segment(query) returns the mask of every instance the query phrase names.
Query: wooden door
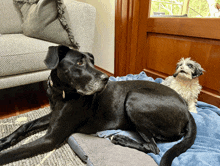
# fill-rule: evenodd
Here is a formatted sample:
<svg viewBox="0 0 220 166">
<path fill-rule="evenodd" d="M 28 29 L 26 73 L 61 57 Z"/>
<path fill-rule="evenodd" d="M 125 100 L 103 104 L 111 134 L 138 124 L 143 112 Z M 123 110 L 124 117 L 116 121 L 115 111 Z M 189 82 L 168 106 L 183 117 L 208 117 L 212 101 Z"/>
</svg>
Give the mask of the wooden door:
<svg viewBox="0 0 220 166">
<path fill-rule="evenodd" d="M 116 5 L 115 20 L 116 18 L 115 35 L 115 76 L 123 76 L 127 74 L 137 74 L 144 70 L 148 76 L 155 78 L 159 77 L 164 78 L 174 73 L 176 67 L 176 63 L 183 57 L 189 57 L 201 64 L 201 66 L 207 71 L 200 78 L 200 83 L 203 87 L 201 94 L 199 96 L 199 100 L 212 104 L 220 107 L 220 27 L 220 19 L 188 18 L 152 18 L 149 16 L 150 10 L 150 1 L 144 0 L 117 0 Z"/>
</svg>

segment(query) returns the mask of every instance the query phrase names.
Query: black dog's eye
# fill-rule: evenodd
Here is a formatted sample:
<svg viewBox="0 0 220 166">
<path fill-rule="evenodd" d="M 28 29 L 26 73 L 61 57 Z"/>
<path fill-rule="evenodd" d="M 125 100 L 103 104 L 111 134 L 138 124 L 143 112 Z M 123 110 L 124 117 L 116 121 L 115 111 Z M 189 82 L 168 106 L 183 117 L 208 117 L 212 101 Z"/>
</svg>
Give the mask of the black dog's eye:
<svg viewBox="0 0 220 166">
<path fill-rule="evenodd" d="M 84 62 L 83 61 L 79 61 L 78 60 L 77 65 L 82 66 L 84 65 Z"/>
<path fill-rule="evenodd" d="M 190 68 L 193 68 L 193 65 L 192 64 L 188 64 L 186 65 Z"/>
</svg>

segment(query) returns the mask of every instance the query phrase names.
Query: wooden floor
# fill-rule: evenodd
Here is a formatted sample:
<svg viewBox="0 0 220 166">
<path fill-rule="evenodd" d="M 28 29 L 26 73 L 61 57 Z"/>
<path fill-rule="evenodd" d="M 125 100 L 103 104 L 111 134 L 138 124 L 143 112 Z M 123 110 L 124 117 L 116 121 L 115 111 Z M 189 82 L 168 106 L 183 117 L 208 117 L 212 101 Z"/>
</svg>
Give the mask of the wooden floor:
<svg viewBox="0 0 220 166">
<path fill-rule="evenodd" d="M 44 86 L 44 82 L 39 82 L 41 83 L 37 83 L 18 87 L 1 90 L 0 91 L 0 119 L 9 118 L 7 117 L 15 116 L 20 114 L 48 106 L 49 106 L 49 102 L 46 96 L 46 92 Z"/>
</svg>

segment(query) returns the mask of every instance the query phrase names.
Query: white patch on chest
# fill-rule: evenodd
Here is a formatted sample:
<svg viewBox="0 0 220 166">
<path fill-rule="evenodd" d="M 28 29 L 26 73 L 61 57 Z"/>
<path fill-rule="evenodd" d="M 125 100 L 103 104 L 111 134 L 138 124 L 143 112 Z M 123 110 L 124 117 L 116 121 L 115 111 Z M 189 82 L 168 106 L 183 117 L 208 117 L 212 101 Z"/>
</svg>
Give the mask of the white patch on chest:
<svg viewBox="0 0 220 166">
<path fill-rule="evenodd" d="M 188 102 L 192 100 L 195 102 L 197 102 L 198 94 L 199 94 L 201 90 L 201 85 L 200 87 L 199 82 L 197 78 L 195 79 L 189 79 L 191 80 L 185 79 L 179 79 L 178 77 L 174 79 L 172 79 L 172 81 L 170 83 L 169 87 L 173 89 L 178 93 Z"/>
</svg>

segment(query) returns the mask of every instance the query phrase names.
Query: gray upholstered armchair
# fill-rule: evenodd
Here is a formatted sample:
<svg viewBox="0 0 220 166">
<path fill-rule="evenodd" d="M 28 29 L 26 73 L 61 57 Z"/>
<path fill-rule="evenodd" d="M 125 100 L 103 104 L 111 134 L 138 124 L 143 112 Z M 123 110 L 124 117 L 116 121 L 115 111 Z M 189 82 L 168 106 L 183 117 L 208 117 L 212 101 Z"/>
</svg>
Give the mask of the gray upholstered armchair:
<svg viewBox="0 0 220 166">
<path fill-rule="evenodd" d="M 47 79 L 49 75 L 50 71 L 48 70 L 43 62 L 47 53 L 48 47 L 59 44 L 64 44 L 62 43 L 56 43 L 43 40 L 35 38 L 28 37 L 23 34 L 22 23 L 23 22 L 21 18 L 13 4 L 13 0 L 1 0 L 0 3 L 0 89 L 10 88 L 11 87 L 33 83 L 43 81 Z M 73 0 L 64 0 L 65 8 L 68 12 L 70 22 L 73 35 L 75 39 L 80 46 L 80 51 L 92 52 L 95 24 L 96 11 L 94 7 L 88 4 L 80 2 Z"/>
</svg>

